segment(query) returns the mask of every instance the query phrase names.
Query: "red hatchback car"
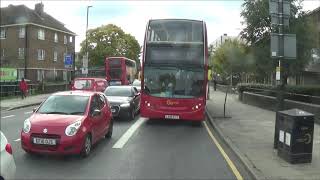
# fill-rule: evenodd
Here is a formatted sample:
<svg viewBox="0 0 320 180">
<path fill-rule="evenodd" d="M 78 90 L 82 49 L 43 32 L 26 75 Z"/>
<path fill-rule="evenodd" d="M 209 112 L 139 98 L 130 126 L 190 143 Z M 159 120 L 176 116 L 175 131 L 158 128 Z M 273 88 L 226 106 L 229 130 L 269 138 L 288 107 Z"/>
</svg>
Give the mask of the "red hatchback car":
<svg viewBox="0 0 320 180">
<path fill-rule="evenodd" d="M 84 158 L 90 154 L 92 145 L 104 137 L 109 138 L 112 136 L 113 128 L 113 121 L 109 103 L 103 93 L 86 91 L 66 91 L 52 94 L 35 110 L 31 117 L 25 120 L 21 134 L 21 144 L 23 149 L 28 153 L 62 154 L 62 155 L 73 154 L 81 154 Z"/>
<path fill-rule="evenodd" d="M 82 78 L 75 78 L 72 85 L 71 90 L 75 90 L 90 91 L 95 91 L 104 92 L 104 91 L 108 85 L 108 84 L 107 80 L 102 78 L 97 78 L 86 77 Z"/>
</svg>

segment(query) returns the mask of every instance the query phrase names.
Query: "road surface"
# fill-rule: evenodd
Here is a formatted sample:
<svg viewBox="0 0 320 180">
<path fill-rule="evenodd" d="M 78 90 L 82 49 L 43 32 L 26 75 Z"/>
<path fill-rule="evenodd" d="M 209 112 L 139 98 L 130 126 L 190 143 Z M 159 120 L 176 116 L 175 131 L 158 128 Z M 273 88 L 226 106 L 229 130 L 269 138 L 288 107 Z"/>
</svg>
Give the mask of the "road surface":
<svg viewBox="0 0 320 180">
<path fill-rule="evenodd" d="M 91 155 L 87 158 L 83 159 L 78 156 L 70 156 L 66 157 L 39 155 L 40 156 L 31 156 L 27 154 L 21 149 L 20 142 L 20 132 L 23 125 L 23 121 L 31 115 L 33 107 L 30 107 L 1 113 L 1 129 L 7 137 L 9 141 L 13 146 L 13 152 L 17 168 L 16 179 L 242 179 L 251 179 L 241 165 L 227 148 L 222 144 L 221 146 L 212 139 L 216 137 L 213 130 L 207 120 L 199 127 L 191 126 L 189 122 L 173 121 L 149 120 L 137 116 L 134 121 L 117 120 L 114 124 L 114 133 L 111 140 L 105 139 L 101 140 L 94 148 Z M 229 162 L 225 156 L 230 157 Z M 235 165 L 234 170 L 231 164 Z"/>
</svg>

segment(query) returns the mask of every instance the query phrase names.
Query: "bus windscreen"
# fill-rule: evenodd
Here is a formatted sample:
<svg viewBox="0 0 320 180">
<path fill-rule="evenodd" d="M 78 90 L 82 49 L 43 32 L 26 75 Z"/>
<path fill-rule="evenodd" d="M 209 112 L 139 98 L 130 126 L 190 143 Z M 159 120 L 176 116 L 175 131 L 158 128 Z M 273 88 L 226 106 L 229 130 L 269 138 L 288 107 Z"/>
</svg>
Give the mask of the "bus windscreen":
<svg viewBox="0 0 320 180">
<path fill-rule="evenodd" d="M 199 97 L 203 96 L 204 88 L 203 89 L 204 79 L 204 70 L 200 68 L 188 68 L 166 67 L 144 67 L 144 73 L 145 77 L 144 80 L 144 86 L 145 84 L 144 91 L 145 93 L 156 97 L 177 98 L 190 98 Z"/>
</svg>

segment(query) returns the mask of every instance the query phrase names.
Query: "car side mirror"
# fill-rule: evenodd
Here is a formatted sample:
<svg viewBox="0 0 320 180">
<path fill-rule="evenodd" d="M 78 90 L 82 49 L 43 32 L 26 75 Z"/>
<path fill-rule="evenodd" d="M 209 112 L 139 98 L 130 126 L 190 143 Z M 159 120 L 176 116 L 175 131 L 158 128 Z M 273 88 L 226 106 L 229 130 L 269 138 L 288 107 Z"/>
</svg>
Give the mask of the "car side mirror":
<svg viewBox="0 0 320 180">
<path fill-rule="evenodd" d="M 97 116 L 101 114 L 101 111 L 98 109 L 95 109 L 92 113 L 93 118 L 95 116 Z"/>
</svg>

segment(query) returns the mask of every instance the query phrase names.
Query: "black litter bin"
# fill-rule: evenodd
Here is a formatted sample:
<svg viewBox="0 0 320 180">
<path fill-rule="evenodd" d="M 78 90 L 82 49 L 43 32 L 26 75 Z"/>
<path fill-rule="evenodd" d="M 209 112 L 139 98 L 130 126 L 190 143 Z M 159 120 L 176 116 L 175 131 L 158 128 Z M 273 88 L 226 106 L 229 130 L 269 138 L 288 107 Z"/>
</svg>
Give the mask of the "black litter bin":
<svg viewBox="0 0 320 180">
<path fill-rule="evenodd" d="M 280 111 L 278 113 L 279 127 L 278 150 L 278 156 L 282 158 L 288 162 L 293 164 L 300 163 L 310 163 L 312 160 L 313 138 L 314 128 L 314 115 L 310 113 L 297 109 L 290 109 L 292 110 Z"/>
</svg>

